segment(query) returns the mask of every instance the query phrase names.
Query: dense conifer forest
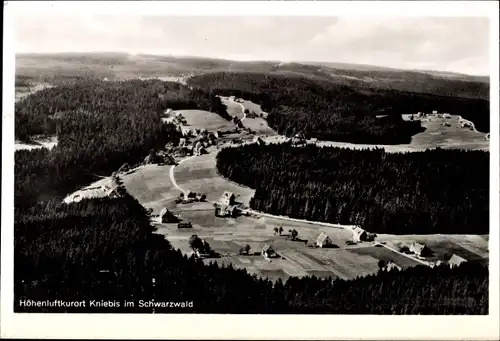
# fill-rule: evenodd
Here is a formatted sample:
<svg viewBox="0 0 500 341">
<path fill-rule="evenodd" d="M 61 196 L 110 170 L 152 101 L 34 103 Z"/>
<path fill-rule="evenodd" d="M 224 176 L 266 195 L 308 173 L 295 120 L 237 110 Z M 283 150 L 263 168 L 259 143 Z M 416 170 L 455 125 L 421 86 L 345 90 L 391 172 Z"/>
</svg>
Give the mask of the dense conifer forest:
<svg viewBox="0 0 500 341">
<path fill-rule="evenodd" d="M 310 146 L 298 148 L 285 143 L 262 146 L 252 144 L 235 148 L 225 148 L 217 155 L 217 169 L 223 176 L 257 190 L 250 204 L 253 209 L 270 213 L 311 220 L 345 224 L 359 224 L 369 231 L 379 233 L 402 234 L 487 234 L 489 230 L 489 153 L 481 151 L 437 150 L 409 153 L 386 153 L 383 149 L 371 150 L 356 150 Z"/>
<path fill-rule="evenodd" d="M 111 82 L 88 80 L 81 83 L 45 89 L 33 94 L 16 104 L 15 121 L 16 136 L 22 140 L 28 140 L 35 135 L 57 135 L 58 143 L 54 149 L 20 150 L 15 153 L 15 202 L 17 207 L 30 205 L 40 200 L 46 200 L 58 195 L 65 195 L 82 185 L 96 179 L 96 175 L 108 175 L 125 163 L 134 163 L 142 160 L 151 149 L 162 147 L 168 142 L 175 142 L 181 137 L 173 125 L 162 124 L 160 116 L 165 108 L 182 109 L 198 109 L 211 110 L 227 116 L 226 108 L 217 97 L 198 90 L 191 91 L 180 84 L 157 81 L 158 80 Z"/>
<path fill-rule="evenodd" d="M 298 133 L 324 140 L 376 144 L 402 144 L 411 142 L 411 136 L 421 131 L 419 122 L 402 121 L 401 115 L 435 110 L 461 116 L 474 122 L 477 129 L 483 132 L 489 132 L 489 102 L 481 99 L 470 99 L 391 90 L 353 88 L 332 82 L 288 75 L 283 76 L 260 73 L 238 73 L 220 72 L 196 76 L 189 79 L 189 85 L 201 88 L 211 88 L 213 92 L 223 95 L 235 95 L 261 104 L 262 109 L 269 113 L 268 122 L 270 126 L 281 134 L 289 136 Z"/>
<path fill-rule="evenodd" d="M 433 269 L 418 267 L 400 272 L 381 273 L 352 281 L 312 278 L 294 279 L 275 283 L 249 275 L 243 270 L 204 264 L 173 249 L 164 237 L 154 234 L 147 211 L 133 198 L 126 194 L 118 199 L 95 199 L 69 205 L 61 204 L 61 197 L 96 179 L 96 175 L 106 176 L 126 162 L 130 164 L 141 160 L 151 149 L 179 138 L 179 133 L 171 126 L 161 124 L 160 114 L 166 107 L 211 109 L 224 115 L 225 108 L 215 95 L 199 90 L 193 91 L 160 81 L 136 81 L 116 82 L 86 81 L 81 84 L 69 85 L 43 90 L 27 97 L 16 105 L 16 137 L 29 140 L 33 135 L 58 135 L 58 145 L 53 149 L 22 150 L 15 153 L 15 207 L 14 306 L 16 312 L 148 312 L 258 313 L 459 314 L 486 314 L 488 310 L 488 268 L 475 264 L 463 265 L 455 269 L 444 267 Z M 72 308 L 26 306 L 26 300 L 86 301 L 86 305 Z M 148 301 L 193 301 L 193 308 L 152 308 Z M 108 307 L 90 306 L 91 300 L 108 302 Z M 136 302 L 134 307 L 125 307 L 124 300 Z M 472 164 L 479 165 L 482 160 L 479 156 Z M 140 300 L 149 303 L 141 308 Z"/>
</svg>

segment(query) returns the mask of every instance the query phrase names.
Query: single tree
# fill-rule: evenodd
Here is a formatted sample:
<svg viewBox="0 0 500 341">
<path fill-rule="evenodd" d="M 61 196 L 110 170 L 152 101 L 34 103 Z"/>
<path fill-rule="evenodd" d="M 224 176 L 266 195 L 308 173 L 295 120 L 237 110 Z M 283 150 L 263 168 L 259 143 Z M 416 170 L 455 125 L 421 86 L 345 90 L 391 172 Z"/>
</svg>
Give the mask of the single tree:
<svg viewBox="0 0 500 341">
<path fill-rule="evenodd" d="M 298 233 L 294 228 L 291 232 L 291 234 L 292 240 L 296 240 L 296 239 L 298 235 Z"/>
<path fill-rule="evenodd" d="M 386 265 L 384 259 L 383 261 L 382 259 L 378 261 L 378 267 L 381 271 L 385 266 Z"/>
<path fill-rule="evenodd" d="M 251 248 L 249 244 L 246 244 L 244 248 L 246 254 L 248 255 Z"/>
<path fill-rule="evenodd" d="M 204 248 L 204 244 L 202 240 L 196 235 L 192 235 L 189 239 L 189 246 L 194 250 L 192 251 L 197 251 L 202 252 Z"/>
<path fill-rule="evenodd" d="M 279 229 L 279 235 L 281 236 L 284 230 L 282 226 L 280 226 Z"/>
<path fill-rule="evenodd" d="M 279 230 L 276 226 L 274 229 L 274 235 L 276 235 L 279 231 Z"/>
</svg>

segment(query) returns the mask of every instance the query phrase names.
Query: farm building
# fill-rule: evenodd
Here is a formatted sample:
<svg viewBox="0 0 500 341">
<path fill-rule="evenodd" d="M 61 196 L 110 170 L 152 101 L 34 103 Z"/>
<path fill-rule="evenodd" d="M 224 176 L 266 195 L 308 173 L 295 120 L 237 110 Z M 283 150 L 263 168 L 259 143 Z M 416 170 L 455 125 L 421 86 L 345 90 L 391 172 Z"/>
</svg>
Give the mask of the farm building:
<svg viewBox="0 0 500 341">
<path fill-rule="evenodd" d="M 433 110 L 432 113 L 432 115 L 437 115 L 438 113 L 438 111 L 437 110 Z"/>
<path fill-rule="evenodd" d="M 219 200 L 219 203 L 222 205 L 231 206 L 229 205 L 234 205 L 235 201 L 235 197 L 234 193 L 226 191 L 225 191 L 222 196 Z"/>
<path fill-rule="evenodd" d="M 215 207 L 215 216 L 218 217 L 236 217 L 238 212 L 235 206 L 233 205 L 222 205 L 216 204 Z"/>
<path fill-rule="evenodd" d="M 255 118 L 259 116 L 253 111 L 248 112 L 245 116 L 247 118 Z"/>
<path fill-rule="evenodd" d="M 358 226 L 357 226 L 352 230 L 353 234 L 353 240 L 356 242 L 369 241 L 374 239 L 373 235 L 366 232 L 365 230 Z"/>
<path fill-rule="evenodd" d="M 171 212 L 166 208 L 163 208 L 160 213 L 159 218 L 161 223 L 175 223 L 179 221 L 179 219 Z"/>
<path fill-rule="evenodd" d="M 331 245 L 332 245 L 332 241 L 328 235 L 326 233 L 322 232 L 321 232 L 316 241 L 316 246 L 320 247 L 321 248 L 327 247 Z"/>
<path fill-rule="evenodd" d="M 448 119 L 452 117 L 449 113 L 443 113 L 442 117 Z"/>
<path fill-rule="evenodd" d="M 277 255 L 273 248 L 268 244 L 267 244 L 263 246 L 262 251 L 262 255 L 266 258 L 272 258 L 277 256 Z"/>
<path fill-rule="evenodd" d="M 190 222 L 186 223 L 178 223 L 178 226 L 176 227 L 181 228 L 192 228 L 192 223 Z"/>
<path fill-rule="evenodd" d="M 387 264 L 383 269 L 386 271 L 390 271 L 395 270 L 399 271 L 403 269 L 391 260 Z"/>
<path fill-rule="evenodd" d="M 448 261 L 448 265 L 449 263 L 450 268 L 452 268 L 456 267 L 465 262 L 467 262 L 467 260 L 455 254 L 453 254 L 451 258 Z"/>
<path fill-rule="evenodd" d="M 430 254 L 431 252 L 431 250 L 424 244 L 415 242 L 410 246 L 409 250 L 415 254 L 416 256 L 423 257 Z"/>
<path fill-rule="evenodd" d="M 181 132 L 183 136 L 191 136 L 192 134 L 192 129 L 191 129 L 187 127 L 181 127 Z"/>
</svg>

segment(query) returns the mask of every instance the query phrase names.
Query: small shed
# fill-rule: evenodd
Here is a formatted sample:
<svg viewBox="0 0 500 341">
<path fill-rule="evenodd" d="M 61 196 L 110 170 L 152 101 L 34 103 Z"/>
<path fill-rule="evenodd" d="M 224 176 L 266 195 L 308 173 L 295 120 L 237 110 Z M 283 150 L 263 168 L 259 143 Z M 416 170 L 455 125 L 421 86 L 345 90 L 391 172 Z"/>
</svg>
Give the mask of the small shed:
<svg viewBox="0 0 500 341">
<path fill-rule="evenodd" d="M 467 262 L 467 260 L 462 257 L 459 256 L 455 254 L 454 253 L 448 261 L 448 265 L 449 263 L 450 268 L 453 268 L 458 266 L 465 262 Z"/>
<path fill-rule="evenodd" d="M 321 232 L 317 238 L 316 243 L 317 246 L 321 248 L 327 247 L 332 245 L 333 244 L 331 239 L 330 238 L 325 232 Z"/>
<path fill-rule="evenodd" d="M 276 252 L 274 250 L 271 246 L 272 245 L 267 244 L 263 246 L 262 251 L 262 255 L 266 258 L 272 258 L 277 256 Z"/>
<path fill-rule="evenodd" d="M 358 226 L 356 226 L 353 230 L 353 240 L 356 242 L 368 241 L 368 235 L 366 231 L 360 227 Z"/>
</svg>

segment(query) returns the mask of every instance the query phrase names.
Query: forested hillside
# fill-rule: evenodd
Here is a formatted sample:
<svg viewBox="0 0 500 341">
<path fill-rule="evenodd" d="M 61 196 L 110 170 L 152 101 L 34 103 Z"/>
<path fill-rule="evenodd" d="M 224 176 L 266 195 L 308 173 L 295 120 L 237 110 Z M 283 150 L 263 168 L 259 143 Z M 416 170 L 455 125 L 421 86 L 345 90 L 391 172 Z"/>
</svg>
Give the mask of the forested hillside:
<svg viewBox="0 0 500 341">
<path fill-rule="evenodd" d="M 16 136 L 27 141 L 33 135 L 58 135 L 58 145 L 50 151 L 43 149 L 29 151 L 23 150 L 15 152 L 15 203 L 17 207 L 28 206 L 39 200 L 46 200 L 58 195 L 65 195 L 82 185 L 96 178 L 94 174 L 108 175 L 125 163 L 134 163 L 142 160 L 151 149 L 162 147 L 168 142 L 175 142 L 180 136 L 173 125 L 162 124 L 160 117 L 161 112 L 168 107 L 176 109 L 183 108 L 212 110 L 227 116 L 225 108 L 218 97 L 198 90 L 191 91 L 187 88 L 176 83 L 170 83 L 153 80 L 145 81 L 106 82 L 89 80 L 80 84 L 57 87 L 43 90 L 29 96 L 16 104 Z"/>
<path fill-rule="evenodd" d="M 95 199 L 69 205 L 52 203 L 24 213 L 15 226 L 15 312 L 99 312 L 103 313 L 124 312 L 152 313 L 154 307 L 140 305 L 140 300 L 160 302 L 194 302 L 191 308 L 155 307 L 155 313 L 287 313 L 384 314 L 488 314 L 488 268 L 475 264 L 466 264 L 451 270 L 446 266 L 433 269 L 418 266 L 401 272 L 385 272 L 351 281 L 310 278 L 293 278 L 284 283 L 279 281 L 274 285 L 269 281 L 251 276 L 243 270 L 236 270 L 231 267 L 222 268 L 214 264 L 207 266 L 174 250 L 163 236 L 153 234 L 148 215 L 135 199 L 127 196 L 117 199 Z M 85 301 L 87 306 L 43 308 L 20 306 L 21 300 L 56 300 L 77 302 Z M 108 307 L 89 306 L 92 300 L 107 302 Z M 135 301 L 135 307 L 125 307 L 124 301 Z"/>
<path fill-rule="evenodd" d="M 310 146 L 298 148 L 287 143 L 262 146 L 254 144 L 233 148 L 225 148 L 217 155 L 217 169 L 224 176 L 234 181 L 255 189 L 255 194 L 250 203 L 252 208 L 269 213 L 311 220 L 345 224 L 359 224 L 369 231 L 380 233 L 401 234 L 486 234 L 489 230 L 489 153 L 481 151 L 438 150 L 410 153 L 387 153 L 383 150 L 356 150 Z"/>
<path fill-rule="evenodd" d="M 225 73 L 213 73 L 192 77 L 188 81 L 191 86 L 202 88 L 210 88 L 216 93 L 224 95 L 235 95 L 261 104 L 262 108 L 269 113 L 268 120 L 269 125 L 280 133 L 288 136 L 297 133 L 303 133 L 307 136 L 325 140 L 359 143 L 382 144 L 402 144 L 411 142 L 411 136 L 421 131 L 420 122 L 407 122 L 402 120 L 401 115 L 436 110 L 462 116 L 473 121 L 478 131 L 489 132 L 489 102 L 485 100 L 433 95 L 421 93 L 379 89 L 375 87 L 352 87 L 340 85 L 333 81 L 317 80 L 300 76 L 288 75 L 284 76 L 261 73 Z M 388 115 L 384 118 L 376 118 L 381 115 Z"/>
</svg>

